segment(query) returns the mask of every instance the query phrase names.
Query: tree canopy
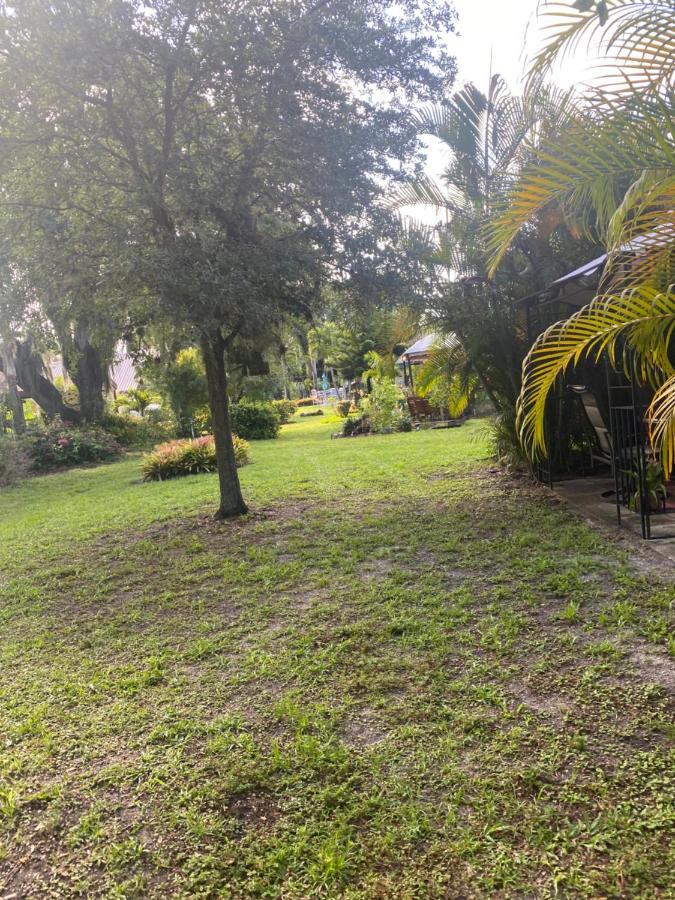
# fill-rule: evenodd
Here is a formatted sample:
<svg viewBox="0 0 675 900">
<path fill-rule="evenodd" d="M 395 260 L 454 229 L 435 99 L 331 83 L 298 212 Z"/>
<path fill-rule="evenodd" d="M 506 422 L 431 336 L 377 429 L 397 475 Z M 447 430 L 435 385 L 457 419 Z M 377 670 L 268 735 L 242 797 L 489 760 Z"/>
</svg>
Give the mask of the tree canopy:
<svg viewBox="0 0 675 900">
<path fill-rule="evenodd" d="M 443 46 L 443 37 L 452 26 L 453 14 L 450 3 L 337 0 L 245 0 L 232 4 L 206 0 L 30 0 L 2 10 L 0 126 L 5 137 L 0 172 L 8 238 L 17 243 L 73 220 L 89 222 L 96 237 L 96 284 L 113 306 L 122 297 L 137 296 L 136 319 L 166 319 L 194 333 L 204 356 L 219 464 L 222 516 L 243 512 L 229 425 L 224 354 L 239 337 L 255 336 L 288 314 L 305 311 L 325 281 L 369 283 L 386 273 L 386 239 L 372 229 L 372 216 L 385 184 L 410 177 L 416 160 L 417 130 L 408 113 L 409 104 L 429 100 L 454 76 L 454 64 Z"/>
</svg>

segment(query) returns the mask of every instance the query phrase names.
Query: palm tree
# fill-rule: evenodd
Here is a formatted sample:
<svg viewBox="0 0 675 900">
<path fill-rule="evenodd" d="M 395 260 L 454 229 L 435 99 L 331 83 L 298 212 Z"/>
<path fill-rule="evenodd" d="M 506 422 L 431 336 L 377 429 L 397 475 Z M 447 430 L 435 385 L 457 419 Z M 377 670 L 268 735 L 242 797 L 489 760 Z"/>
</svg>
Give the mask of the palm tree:
<svg viewBox="0 0 675 900">
<path fill-rule="evenodd" d="M 653 443 L 660 448 L 664 470 L 670 473 L 675 462 L 675 371 L 672 340 L 675 329 L 674 257 L 675 235 L 675 118 L 673 111 L 675 59 L 675 9 L 669 0 L 577 0 L 562 16 L 559 2 L 543 13 L 556 17 L 548 29 L 551 39 L 535 59 L 531 76 L 540 80 L 555 60 L 584 41 L 600 40 L 606 63 L 594 89 L 575 101 L 573 120 L 555 143 L 545 141 L 506 192 L 504 208 L 491 229 L 492 271 L 496 271 L 505 253 L 525 227 L 554 203 L 572 216 L 581 233 L 598 232 L 609 251 L 600 295 L 571 318 L 553 325 L 537 340 L 525 359 L 518 417 L 520 439 L 532 458 L 547 454 L 544 430 L 546 399 L 560 374 L 585 357 L 597 358 L 605 351 L 615 363 L 624 350 L 634 355 L 640 379 L 649 381 L 657 388 L 649 412 Z"/>
<path fill-rule="evenodd" d="M 472 363 L 463 346 L 455 334 L 443 338 L 439 338 L 430 351 L 417 376 L 417 387 L 423 396 L 428 395 L 439 405 L 445 406 L 452 417 L 458 417 L 462 415 L 471 401 L 478 385 L 478 381 Z"/>
<path fill-rule="evenodd" d="M 455 385 L 466 383 L 466 359 L 497 411 L 511 408 L 513 416 L 520 387 L 520 367 L 527 348 L 526 337 L 515 313 L 515 300 L 561 274 L 558 260 L 547 239 L 562 221 L 562 214 L 547 217 L 500 260 L 500 265 L 491 274 L 488 270 L 490 253 L 486 240 L 486 227 L 494 220 L 497 204 L 508 182 L 530 160 L 532 148 L 550 132 L 564 127 L 567 115 L 567 93 L 543 86 L 526 97 L 511 95 L 500 75 L 491 76 L 486 94 L 470 83 L 452 95 L 446 102 L 423 109 L 416 116 L 421 132 L 441 140 L 450 160 L 440 180 L 424 177 L 398 190 L 392 199 L 392 206 L 431 210 L 443 220 L 433 229 L 431 258 L 439 275 L 437 297 L 430 300 L 430 320 L 435 332 L 457 335 L 465 351 L 462 355 L 439 348 L 438 363 L 447 379 L 459 378 Z M 413 228 L 422 233 L 425 228 L 417 223 Z M 429 379 L 435 377 L 430 366 Z"/>
</svg>

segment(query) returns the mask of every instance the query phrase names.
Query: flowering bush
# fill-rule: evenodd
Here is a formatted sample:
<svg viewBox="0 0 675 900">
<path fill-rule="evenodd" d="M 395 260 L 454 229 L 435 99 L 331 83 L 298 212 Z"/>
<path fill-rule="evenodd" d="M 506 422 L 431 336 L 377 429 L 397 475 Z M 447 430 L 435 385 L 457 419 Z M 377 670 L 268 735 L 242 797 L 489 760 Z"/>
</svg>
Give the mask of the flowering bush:
<svg viewBox="0 0 675 900">
<path fill-rule="evenodd" d="M 39 471 L 79 465 L 83 463 L 100 462 L 114 459 L 122 455 L 123 450 L 113 436 L 99 426 L 87 425 L 76 427 L 67 426 L 58 418 L 53 420 L 42 429 L 30 433 L 22 440 L 33 469 Z"/>
<path fill-rule="evenodd" d="M 143 479 L 147 481 L 160 481 L 172 478 L 215 471 L 217 467 L 214 436 L 208 435 L 192 440 L 177 440 L 159 445 L 150 453 L 144 457 L 142 465 Z M 249 446 L 248 442 L 233 434 L 233 439 L 237 468 L 249 463 Z"/>
</svg>

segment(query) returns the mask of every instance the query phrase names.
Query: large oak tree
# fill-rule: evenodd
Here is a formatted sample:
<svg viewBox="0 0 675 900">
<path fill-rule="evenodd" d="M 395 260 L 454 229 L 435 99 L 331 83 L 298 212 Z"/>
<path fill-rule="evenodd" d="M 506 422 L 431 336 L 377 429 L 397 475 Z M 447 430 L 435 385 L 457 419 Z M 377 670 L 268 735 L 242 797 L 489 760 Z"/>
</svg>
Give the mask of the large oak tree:
<svg viewBox="0 0 675 900">
<path fill-rule="evenodd" d="M 46 209 L 91 218 L 99 235 L 110 229 L 110 253 L 99 264 L 100 278 L 118 286 L 144 284 L 155 313 L 195 333 L 205 360 L 220 479 L 220 518 L 245 512 L 234 460 L 228 411 L 225 355 L 236 339 L 267 330 L 289 310 L 294 312 L 329 279 L 343 283 L 376 268 L 383 242 L 365 236 L 372 227 L 371 213 L 386 182 L 405 177 L 416 150 L 415 126 L 408 114 L 409 105 L 435 97 L 453 75 L 454 65 L 442 46 L 454 19 L 449 1 L 425 0 L 188 0 L 23 0 L 14 7 L 1 3 L 4 32 L 0 42 L 0 130 L 4 134 L 1 197 L 14 218 L 14 234 L 40 227 Z"/>
</svg>

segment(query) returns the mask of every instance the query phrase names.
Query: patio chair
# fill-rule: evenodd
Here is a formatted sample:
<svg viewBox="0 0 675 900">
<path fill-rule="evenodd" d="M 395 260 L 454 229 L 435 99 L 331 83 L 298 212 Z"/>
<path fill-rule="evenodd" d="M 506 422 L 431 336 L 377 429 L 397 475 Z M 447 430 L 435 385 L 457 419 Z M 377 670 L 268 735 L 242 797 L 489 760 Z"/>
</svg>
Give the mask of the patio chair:
<svg viewBox="0 0 675 900">
<path fill-rule="evenodd" d="M 588 421 L 594 432 L 597 444 L 597 448 L 591 450 L 591 461 L 613 466 L 613 449 L 611 435 L 600 410 L 596 397 L 585 385 L 568 385 L 569 389 L 579 397 Z"/>
</svg>

